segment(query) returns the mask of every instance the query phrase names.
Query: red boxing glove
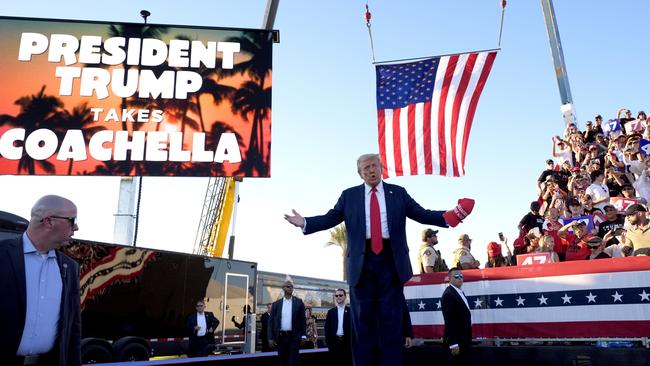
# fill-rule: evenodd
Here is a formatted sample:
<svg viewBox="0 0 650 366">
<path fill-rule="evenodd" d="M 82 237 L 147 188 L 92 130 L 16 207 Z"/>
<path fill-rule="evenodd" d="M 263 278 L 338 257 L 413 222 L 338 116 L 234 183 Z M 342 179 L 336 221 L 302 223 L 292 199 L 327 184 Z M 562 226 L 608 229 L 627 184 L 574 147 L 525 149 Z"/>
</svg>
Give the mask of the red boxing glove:
<svg viewBox="0 0 650 366">
<path fill-rule="evenodd" d="M 455 227 L 472 212 L 475 202 L 473 199 L 466 198 L 458 199 L 458 204 L 455 208 L 444 213 L 443 217 L 448 225 L 452 227 Z"/>
</svg>

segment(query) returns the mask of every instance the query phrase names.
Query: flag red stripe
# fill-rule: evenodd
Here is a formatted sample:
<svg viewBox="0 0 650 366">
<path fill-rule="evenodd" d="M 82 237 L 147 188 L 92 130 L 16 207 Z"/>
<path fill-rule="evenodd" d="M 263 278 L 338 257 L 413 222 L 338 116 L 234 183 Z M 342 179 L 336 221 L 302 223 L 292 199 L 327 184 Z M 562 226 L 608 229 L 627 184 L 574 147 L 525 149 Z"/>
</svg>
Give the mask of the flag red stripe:
<svg viewBox="0 0 650 366">
<path fill-rule="evenodd" d="M 414 104 L 410 104 L 408 107 L 408 140 L 409 146 L 408 153 L 409 151 L 410 171 L 410 175 L 417 175 L 417 151 L 415 137 L 415 110 L 416 108 Z"/>
<path fill-rule="evenodd" d="M 423 108 L 423 138 L 424 154 L 425 170 L 425 174 L 433 174 L 432 168 L 431 143 L 431 102 L 425 102 Z"/>
<path fill-rule="evenodd" d="M 487 280 L 505 280 L 547 277 L 571 275 L 579 275 L 587 273 L 603 273 L 618 272 L 641 271 L 648 270 L 648 266 L 650 262 L 650 257 L 639 256 L 635 257 L 603 259 L 595 261 L 574 261 L 542 264 L 542 265 L 521 266 L 467 270 L 463 270 L 464 278 L 464 282 L 469 282 Z M 404 286 L 418 286 L 432 284 L 440 284 L 445 283 L 445 278 L 448 273 L 441 272 L 413 276 Z"/>
<path fill-rule="evenodd" d="M 449 60 L 445 75 L 441 89 L 440 99 L 438 111 L 438 138 L 440 162 L 440 175 L 447 175 L 446 156 L 447 150 L 445 138 L 445 127 L 446 123 L 445 118 L 445 108 L 448 91 L 459 56 L 457 55 L 449 56 Z"/>
<path fill-rule="evenodd" d="M 473 53 L 468 56 L 454 100 L 452 110 L 451 135 L 451 147 L 453 167 L 453 176 L 457 177 L 460 176 L 457 160 L 457 137 L 458 123 L 461 104 L 468 86 L 472 73 L 472 71 L 478 55 L 477 53 Z"/>
<path fill-rule="evenodd" d="M 388 178 L 388 168 L 386 160 L 386 156 L 385 127 L 385 113 L 383 109 L 378 109 L 378 131 L 379 151 L 382 164 L 383 168 L 383 178 Z"/>
<path fill-rule="evenodd" d="M 479 99 L 496 56 L 496 52 L 490 52 L 486 58 L 485 63 L 475 90 L 469 105 L 466 118 L 466 124 L 463 137 L 462 162 L 463 168 L 465 164 L 466 152 L 474 115 Z"/>
<path fill-rule="evenodd" d="M 492 338 L 496 337 L 509 338 L 530 338 L 535 337 L 568 338 L 617 337 L 647 337 L 647 331 L 650 327 L 650 320 L 626 321 L 596 321 L 582 322 L 506 323 L 472 324 L 472 332 L 473 338 L 481 337 Z M 428 339 L 442 338 L 444 333 L 444 325 L 413 325 L 413 331 L 414 337 Z"/>
<path fill-rule="evenodd" d="M 403 171 L 401 150 L 400 135 L 401 133 L 399 125 L 401 109 L 395 108 L 393 111 L 392 129 L 393 133 L 393 148 L 395 164 L 395 173 L 397 177 L 403 175 Z"/>
</svg>

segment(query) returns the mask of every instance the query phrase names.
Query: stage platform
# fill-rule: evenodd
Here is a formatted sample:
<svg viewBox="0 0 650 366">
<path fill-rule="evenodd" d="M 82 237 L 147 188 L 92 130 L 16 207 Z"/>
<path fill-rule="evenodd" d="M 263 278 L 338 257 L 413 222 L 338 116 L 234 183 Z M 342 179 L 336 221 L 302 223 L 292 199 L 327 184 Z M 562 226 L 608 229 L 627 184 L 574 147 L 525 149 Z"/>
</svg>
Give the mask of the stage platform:
<svg viewBox="0 0 650 366">
<path fill-rule="evenodd" d="M 474 346 L 472 352 L 473 366 L 504 366 L 511 365 L 522 366 L 603 366 L 614 365 L 637 366 L 650 366 L 650 348 L 600 348 L 589 346 L 500 346 Z M 102 364 L 106 366 L 182 365 L 203 366 L 277 366 L 278 362 L 276 352 L 245 355 L 211 356 L 207 357 L 190 359 L 184 358 L 156 361 Z M 441 345 L 426 345 L 408 349 L 405 355 L 405 366 L 444 366 L 448 364 L 446 351 Z M 301 350 L 300 361 L 300 366 L 336 366 L 337 363 L 328 359 L 326 350 Z"/>
</svg>

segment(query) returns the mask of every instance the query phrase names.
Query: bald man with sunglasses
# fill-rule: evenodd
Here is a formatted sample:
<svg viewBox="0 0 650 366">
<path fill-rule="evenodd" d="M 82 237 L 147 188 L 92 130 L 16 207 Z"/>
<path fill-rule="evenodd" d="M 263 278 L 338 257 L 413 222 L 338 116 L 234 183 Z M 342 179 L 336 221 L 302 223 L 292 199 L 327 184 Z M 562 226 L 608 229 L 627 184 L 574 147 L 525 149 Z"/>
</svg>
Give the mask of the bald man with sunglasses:
<svg viewBox="0 0 650 366">
<path fill-rule="evenodd" d="M 57 249 L 67 244 L 78 227 L 76 222 L 77 208 L 71 201 L 59 196 L 49 195 L 41 198 L 36 202 L 31 211 L 31 219 L 25 233 L 19 238 L 0 241 L 0 325 L 0 358 L 2 365 L 75 366 L 81 365 L 80 342 L 81 325 L 80 314 L 79 265 Z"/>
</svg>

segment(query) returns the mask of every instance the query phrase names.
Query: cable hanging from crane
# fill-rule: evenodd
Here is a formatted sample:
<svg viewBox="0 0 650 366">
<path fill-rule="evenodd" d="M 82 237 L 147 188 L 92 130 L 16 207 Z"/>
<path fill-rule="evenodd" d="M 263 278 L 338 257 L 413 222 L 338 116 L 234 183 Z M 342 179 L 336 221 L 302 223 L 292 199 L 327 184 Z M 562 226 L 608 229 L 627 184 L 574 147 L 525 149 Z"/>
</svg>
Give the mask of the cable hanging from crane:
<svg viewBox="0 0 650 366">
<path fill-rule="evenodd" d="M 369 10 L 369 6 L 367 1 L 365 7 L 366 9 L 364 17 L 366 22 L 366 24 L 368 31 L 369 37 L 372 56 L 372 62 L 375 63 L 375 55 L 373 39 L 371 29 L 371 21 L 372 15 L 370 11 Z"/>
<path fill-rule="evenodd" d="M 372 63 L 376 65 L 377 64 L 396 63 L 400 62 L 426 59 L 436 57 L 447 56 L 445 55 L 441 55 L 420 57 L 412 58 L 401 59 L 377 62 L 375 58 L 374 42 L 371 29 L 371 21 L 372 15 L 369 9 L 368 1 L 366 1 L 364 17 L 368 31 L 371 50 L 372 56 Z M 498 42 L 498 47 L 494 49 L 490 49 L 478 51 L 462 52 L 453 54 L 462 54 L 478 52 L 499 51 L 501 42 L 505 12 L 505 8 L 507 4 L 507 0 L 501 0 L 500 4 L 502 9 L 501 16 L 499 33 Z"/>
<path fill-rule="evenodd" d="M 498 48 L 500 48 L 504 20 L 505 8 L 507 4 L 507 1 L 505 0 L 501 0 L 501 4 L 502 10 L 501 17 L 499 34 L 498 41 Z"/>
</svg>

